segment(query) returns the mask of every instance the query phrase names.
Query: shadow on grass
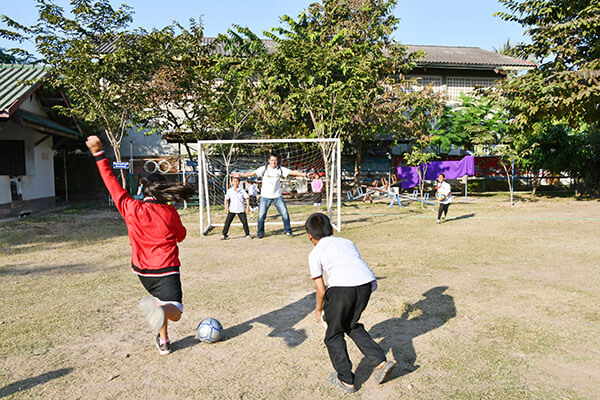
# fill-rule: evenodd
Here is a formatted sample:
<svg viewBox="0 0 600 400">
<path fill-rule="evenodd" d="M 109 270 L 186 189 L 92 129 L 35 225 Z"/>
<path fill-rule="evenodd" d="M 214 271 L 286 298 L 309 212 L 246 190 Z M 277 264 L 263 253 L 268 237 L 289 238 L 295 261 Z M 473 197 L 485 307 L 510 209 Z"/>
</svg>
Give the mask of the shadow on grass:
<svg viewBox="0 0 600 400">
<path fill-rule="evenodd" d="M 223 333 L 222 341 L 230 340 L 251 330 L 255 323 L 261 323 L 273 329 L 268 335 L 270 337 L 280 337 L 290 347 L 295 347 L 301 344 L 307 337 L 305 330 L 292 328 L 314 310 L 315 302 L 315 293 L 312 293 L 280 309 L 275 310 L 239 324 L 225 329 Z M 178 350 L 193 346 L 200 343 L 194 336 L 189 336 L 172 343 L 172 350 Z"/>
<path fill-rule="evenodd" d="M 467 219 L 475 217 L 477 215 L 474 213 L 470 213 L 472 214 L 467 214 L 459 216 L 452 218 L 446 219 L 445 222 L 457 221 L 458 220 Z"/>
<path fill-rule="evenodd" d="M 409 306 L 407 310 L 400 317 L 388 319 L 373 326 L 369 333 L 374 339 L 384 338 L 378 343 L 386 353 L 391 349 L 393 355 L 398 364 L 388 379 L 391 380 L 403 376 L 419 368 L 415 363 L 416 359 L 416 353 L 413 342 L 415 338 L 440 327 L 457 314 L 453 297 L 444 293 L 448 286 L 437 286 L 424 293 L 425 298 Z M 369 365 L 368 359 L 363 358 L 356 369 L 356 376 L 355 383 L 359 388 L 370 376 L 374 366 Z"/>
<path fill-rule="evenodd" d="M 8 385 L 4 387 L 0 388 L 0 398 L 9 396 L 22 391 L 27 390 L 37 385 L 44 384 L 49 381 L 55 379 L 59 378 L 68 374 L 74 369 L 72 368 L 65 368 L 49 372 L 33 377 L 21 380 Z"/>
<path fill-rule="evenodd" d="M 8 277 L 13 276 L 20 276 L 34 274 L 70 273 L 68 274 L 77 273 L 87 273 L 98 270 L 96 266 L 92 267 L 87 264 L 60 264 L 62 265 L 57 265 L 34 267 L 29 267 L 21 265 L 9 265 L 0 269 L 0 277 L 4 276 Z"/>
<path fill-rule="evenodd" d="M 2 246 L 0 252 L 15 253 L 29 252 L 37 250 L 41 247 L 46 247 L 63 243 L 74 243 L 81 244 L 93 242 L 101 242 L 108 239 L 120 236 L 127 237 L 127 231 L 122 218 L 116 211 L 114 212 L 109 212 L 69 215 L 60 213 L 52 217 L 32 217 L 28 219 L 11 221 L 0 225 L 0 236 L 2 236 Z"/>
</svg>

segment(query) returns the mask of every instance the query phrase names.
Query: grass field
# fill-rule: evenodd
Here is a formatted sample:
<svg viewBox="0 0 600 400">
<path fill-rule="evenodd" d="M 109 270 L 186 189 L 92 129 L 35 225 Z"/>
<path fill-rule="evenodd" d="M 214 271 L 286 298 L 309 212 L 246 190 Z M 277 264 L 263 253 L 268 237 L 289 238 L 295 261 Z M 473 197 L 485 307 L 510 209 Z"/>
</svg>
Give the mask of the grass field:
<svg viewBox="0 0 600 400">
<path fill-rule="evenodd" d="M 308 272 L 307 258 L 312 246 L 299 227 L 291 239 L 281 234 L 281 227 L 267 227 L 266 239 L 246 241 L 240 228 L 233 228 L 230 241 L 220 242 L 216 230 L 205 237 L 199 236 L 196 210 L 181 211 L 189 236 L 180 246 L 185 312 L 180 322 L 169 327 L 174 353 L 160 357 L 136 303 L 146 293 L 135 275 L 130 272 L 130 251 L 123 219 L 109 208 L 72 208 L 53 215 L 0 223 L 0 398 L 51 399 L 328 399 L 333 398 L 394 399 L 594 399 L 600 392 L 600 204 L 597 200 L 545 199 L 508 206 L 505 196 L 474 197 L 469 204 L 452 204 L 447 222 L 436 226 L 434 208 L 394 207 L 353 203 L 343 209 L 342 235 L 354 241 L 380 282 L 362 319 L 368 330 L 398 365 L 390 380 L 380 387 L 373 382 L 370 368 L 350 341 L 349 350 L 356 370 L 359 392 L 345 396 L 326 381 L 332 369 L 323 342 L 324 329 L 313 321 L 314 287 Z M 196 325 L 205 317 L 217 317 L 225 327 L 225 340 L 213 345 L 201 344 L 195 339 Z"/>
</svg>

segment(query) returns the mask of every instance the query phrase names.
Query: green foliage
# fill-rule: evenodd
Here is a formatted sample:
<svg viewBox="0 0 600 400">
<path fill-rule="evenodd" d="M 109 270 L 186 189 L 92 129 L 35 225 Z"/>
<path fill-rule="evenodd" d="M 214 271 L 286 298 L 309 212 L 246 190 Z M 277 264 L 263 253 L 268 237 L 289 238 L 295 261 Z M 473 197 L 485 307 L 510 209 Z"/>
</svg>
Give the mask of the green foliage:
<svg viewBox="0 0 600 400">
<path fill-rule="evenodd" d="M 495 99 L 483 97 L 473 97 L 460 94 L 461 105 L 456 108 L 446 107 L 433 132 L 435 135 L 432 140 L 432 144 L 439 144 L 444 152 L 448 152 L 452 145 L 467 147 L 480 144 L 492 144 L 496 142 L 507 133 L 509 118 L 504 110 Z"/>
<path fill-rule="evenodd" d="M 596 0 L 582 0 L 578 1 L 564 0 L 499 0 L 509 11 L 505 13 L 499 12 L 495 14 L 505 20 L 518 23 L 526 28 L 531 40 L 530 44 L 521 43 L 514 48 L 513 54 L 524 59 L 532 57 L 540 63 L 538 69 L 502 83 L 498 95 L 506 97 L 506 107 L 516 115 L 516 120 L 522 127 L 544 120 L 565 120 L 573 127 L 577 127 L 584 123 L 593 124 L 598 122 L 600 113 L 600 3 Z"/>
<path fill-rule="evenodd" d="M 51 73 L 47 83 L 65 91 L 70 102 L 70 107 L 55 107 L 63 114 L 72 116 L 105 133 L 114 151 L 116 159 L 120 161 L 120 145 L 128 128 L 132 127 L 137 113 L 148 107 L 144 87 L 160 65 L 166 52 L 163 40 L 168 31 L 128 31 L 127 27 L 132 22 L 132 12 L 130 7 L 123 5 L 117 9 L 113 9 L 109 0 L 72 0 L 69 14 L 51 0 L 37 0 L 38 22 L 31 27 L 24 27 L 13 21 L 11 26 L 21 32 L 13 32 L 15 40 L 33 40 L 42 58 L 41 62 L 47 66 Z"/>
</svg>

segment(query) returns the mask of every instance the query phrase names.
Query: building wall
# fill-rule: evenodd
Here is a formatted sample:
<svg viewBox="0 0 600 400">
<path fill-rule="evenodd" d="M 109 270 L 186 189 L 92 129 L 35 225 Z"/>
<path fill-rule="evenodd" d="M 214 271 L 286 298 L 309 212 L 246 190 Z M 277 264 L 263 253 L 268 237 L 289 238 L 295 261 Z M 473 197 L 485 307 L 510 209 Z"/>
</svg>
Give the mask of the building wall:
<svg viewBox="0 0 600 400">
<path fill-rule="evenodd" d="M 6 176 L 0 176 L 0 205 L 3 204 L 11 203 L 10 177 Z"/>
<path fill-rule="evenodd" d="M 54 181 L 54 166 L 53 162 L 54 152 L 52 148 L 53 138 L 49 138 L 35 147 L 36 142 L 46 135 L 29 128 L 21 126 L 12 122 L 5 122 L 0 133 L 0 140 L 24 140 L 25 144 L 25 153 L 26 175 L 20 177 L 21 181 L 22 200 L 25 201 L 46 198 L 54 198 L 55 194 Z M 0 204 L 11 203 L 11 197 L 10 178 L 7 176 L 2 176 L 0 180 Z"/>
<path fill-rule="evenodd" d="M 123 140 L 121 147 L 121 155 L 124 160 L 130 158 L 131 153 L 131 149 L 133 146 L 133 157 L 138 158 L 151 156 L 154 157 L 179 155 L 179 149 L 177 144 L 168 143 L 160 134 L 156 134 L 148 135 L 144 134 L 147 130 L 138 131 L 137 128 L 132 128 L 127 132 L 127 136 Z M 112 151 L 108 152 L 112 154 Z"/>
<path fill-rule="evenodd" d="M 29 98 L 24 101 L 19 108 L 26 111 L 46 117 L 48 117 L 47 113 L 43 110 L 39 101 L 36 94 L 35 93 L 31 95 L 30 94 Z"/>
</svg>

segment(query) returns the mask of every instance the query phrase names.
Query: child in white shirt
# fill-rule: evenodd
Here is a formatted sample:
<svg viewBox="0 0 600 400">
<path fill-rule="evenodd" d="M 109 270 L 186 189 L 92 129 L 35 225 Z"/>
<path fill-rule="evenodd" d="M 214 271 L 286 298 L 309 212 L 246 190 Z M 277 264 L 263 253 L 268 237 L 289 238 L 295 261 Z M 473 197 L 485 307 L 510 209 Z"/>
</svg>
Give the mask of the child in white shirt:
<svg viewBox="0 0 600 400">
<path fill-rule="evenodd" d="M 374 374 L 376 383 L 381 384 L 390 374 L 395 365 L 395 361 L 387 361 L 384 351 L 371 337 L 362 324 L 358 322 L 369 301 L 372 292 L 377 286 L 375 277 L 369 267 L 362 259 L 354 243 L 347 239 L 333 237 L 333 229 L 328 217 L 321 213 L 313 213 L 305 223 L 308 238 L 315 246 L 309 256 L 309 268 L 316 287 L 316 297 L 315 318 L 320 324 L 323 318 L 327 325 L 327 329 L 324 341 L 334 368 L 336 372 L 331 373 L 328 381 L 348 394 L 355 391 L 352 364 L 348 356 L 344 334 L 348 335 L 375 368 Z M 329 288 L 325 288 L 323 277 L 323 271 L 327 272 Z"/>
<path fill-rule="evenodd" d="M 223 229 L 221 240 L 226 240 L 228 237 L 228 232 L 231 224 L 236 215 L 237 215 L 241 222 L 247 239 L 251 239 L 244 206 L 244 202 L 246 204 L 246 208 L 248 211 L 250 206 L 248 194 L 240 186 L 240 177 L 234 176 L 231 180 L 232 186 L 227 191 L 224 202 L 225 204 L 225 211 L 227 215 Z"/>
</svg>

